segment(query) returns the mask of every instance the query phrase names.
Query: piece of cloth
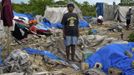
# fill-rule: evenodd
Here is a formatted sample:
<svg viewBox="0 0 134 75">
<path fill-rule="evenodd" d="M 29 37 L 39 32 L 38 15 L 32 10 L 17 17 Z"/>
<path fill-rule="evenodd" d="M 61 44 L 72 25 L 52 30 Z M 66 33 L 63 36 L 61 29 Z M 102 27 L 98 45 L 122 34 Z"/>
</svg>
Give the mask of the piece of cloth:
<svg viewBox="0 0 134 75">
<path fill-rule="evenodd" d="M 13 25 L 13 21 L 12 21 L 14 16 L 12 11 L 11 0 L 2 0 L 2 4 L 1 17 L 2 21 L 3 19 L 3 24 L 4 26 L 8 26 L 9 27 Z"/>
<path fill-rule="evenodd" d="M 61 24 L 63 25 L 63 32 L 65 36 L 79 36 L 79 32 L 78 27 L 79 22 L 78 17 L 76 13 L 65 13 L 67 14 L 63 14 L 65 15 L 63 16 Z"/>
<path fill-rule="evenodd" d="M 78 37 L 74 36 L 66 36 L 64 40 L 65 46 L 76 45 L 78 42 Z"/>
<path fill-rule="evenodd" d="M 103 20 L 103 17 L 101 16 L 99 16 L 98 19 Z"/>
<path fill-rule="evenodd" d="M 36 26 L 32 25 L 34 26 L 32 26 L 28 29 L 33 32 L 37 32 L 37 30 Z"/>
<path fill-rule="evenodd" d="M 28 31 L 27 30 L 23 28 L 24 29 L 19 28 L 19 27 L 16 23 L 15 26 L 15 30 L 11 32 L 12 36 L 14 36 L 17 40 L 21 40 L 25 38 L 27 38 L 28 34 Z"/>
</svg>

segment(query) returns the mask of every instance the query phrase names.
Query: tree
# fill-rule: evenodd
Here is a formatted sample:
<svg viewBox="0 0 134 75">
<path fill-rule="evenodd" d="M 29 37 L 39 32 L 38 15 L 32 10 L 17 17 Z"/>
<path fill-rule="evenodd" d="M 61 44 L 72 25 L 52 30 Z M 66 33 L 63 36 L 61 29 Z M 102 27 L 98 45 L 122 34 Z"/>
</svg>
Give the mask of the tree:
<svg viewBox="0 0 134 75">
<path fill-rule="evenodd" d="M 19 4 L 13 4 L 13 7 L 16 12 L 25 13 L 30 13 L 34 15 L 40 14 L 38 15 L 44 15 L 44 11 L 45 11 L 47 5 L 50 6 L 65 5 L 70 1 L 65 0 L 59 1 L 54 2 L 54 0 L 30 0 L 28 4 L 23 3 Z M 78 3 L 78 2 L 74 0 L 69 0 L 72 2 L 76 4 L 81 10 L 84 16 L 95 16 L 96 15 L 95 12 L 95 5 L 91 5 L 86 1 L 82 3 Z"/>
<path fill-rule="evenodd" d="M 96 15 L 95 10 L 96 12 L 95 7 L 94 5 L 90 5 L 87 1 L 85 1 L 81 4 L 80 8 L 82 12 L 83 15 L 86 16 L 95 16 Z"/>
<path fill-rule="evenodd" d="M 54 0 L 30 0 L 29 3 L 31 11 L 32 9 L 33 14 L 39 14 L 43 15 L 44 13 L 44 11 L 47 5 L 53 5 L 54 4 Z"/>
<path fill-rule="evenodd" d="M 134 5 L 134 0 L 121 0 L 121 3 L 119 5 L 132 6 Z"/>
</svg>

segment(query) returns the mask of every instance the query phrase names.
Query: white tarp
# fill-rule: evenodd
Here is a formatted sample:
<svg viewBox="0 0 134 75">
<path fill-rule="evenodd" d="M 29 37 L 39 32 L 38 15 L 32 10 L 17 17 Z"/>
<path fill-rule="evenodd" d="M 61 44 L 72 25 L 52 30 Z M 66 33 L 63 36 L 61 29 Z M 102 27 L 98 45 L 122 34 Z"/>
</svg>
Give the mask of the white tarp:
<svg viewBox="0 0 134 75">
<path fill-rule="evenodd" d="M 63 16 L 63 14 L 67 13 L 67 7 L 51 7 L 47 6 L 45 12 L 44 17 L 48 19 L 51 23 L 57 23 L 61 22 L 61 20 Z M 78 14 L 80 19 L 81 18 L 82 18 L 81 10 L 75 5 L 75 7 L 74 12 Z"/>
<path fill-rule="evenodd" d="M 126 14 L 129 9 L 129 6 L 118 6 L 117 10 L 116 8 L 115 18 L 117 21 L 117 17 L 119 17 L 121 21 L 125 22 L 126 20 Z M 134 10 L 134 7 L 132 7 L 132 10 Z M 133 15 L 132 18 L 133 20 Z M 133 11 L 132 12 L 133 14 Z"/>
<path fill-rule="evenodd" d="M 117 20 L 117 18 L 119 18 L 121 22 L 125 22 L 126 20 L 125 16 L 126 17 L 127 10 L 128 11 L 130 6 L 123 6 L 115 5 L 116 6 L 112 5 L 108 5 L 104 3 L 103 10 L 103 12 L 104 16 L 103 14 L 104 20 Z M 131 6 L 132 7 L 132 11 L 133 15 L 132 14 L 132 19 L 131 23 L 134 23 L 134 6 Z"/>
</svg>

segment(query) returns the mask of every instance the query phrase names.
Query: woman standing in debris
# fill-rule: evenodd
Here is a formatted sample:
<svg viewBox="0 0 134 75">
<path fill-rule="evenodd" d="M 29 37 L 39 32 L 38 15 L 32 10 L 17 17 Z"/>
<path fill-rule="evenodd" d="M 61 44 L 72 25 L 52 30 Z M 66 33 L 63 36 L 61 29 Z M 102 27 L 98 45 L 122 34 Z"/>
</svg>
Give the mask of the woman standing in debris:
<svg viewBox="0 0 134 75">
<path fill-rule="evenodd" d="M 132 10 L 131 12 L 132 8 L 130 6 L 129 9 L 127 13 L 126 14 L 126 25 L 127 23 L 126 28 L 128 31 L 129 27 L 129 26 L 131 22 L 131 20 Z"/>
<path fill-rule="evenodd" d="M 63 26 L 63 35 L 66 48 L 66 56 L 67 60 L 70 60 L 70 55 L 71 53 L 71 58 L 73 62 L 74 60 L 75 50 L 75 46 L 77 43 L 79 35 L 79 31 L 78 27 L 79 21 L 78 17 L 76 13 L 73 13 L 74 8 L 75 8 L 73 4 L 71 3 L 67 5 L 68 13 L 64 14 L 63 19 L 62 17 L 62 22 L 61 22 Z"/>
</svg>

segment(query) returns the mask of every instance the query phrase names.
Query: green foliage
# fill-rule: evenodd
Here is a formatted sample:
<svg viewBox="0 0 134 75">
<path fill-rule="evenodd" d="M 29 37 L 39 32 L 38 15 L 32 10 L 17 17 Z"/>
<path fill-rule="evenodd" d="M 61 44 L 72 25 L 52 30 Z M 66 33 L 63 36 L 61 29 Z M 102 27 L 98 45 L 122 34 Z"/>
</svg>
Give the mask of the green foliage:
<svg viewBox="0 0 134 75">
<path fill-rule="evenodd" d="M 13 7 L 14 11 L 22 13 L 27 13 L 25 12 L 30 13 L 31 12 L 29 8 L 31 7 L 27 4 L 13 4 Z"/>
<path fill-rule="evenodd" d="M 23 3 L 19 4 L 13 4 L 13 8 L 16 12 L 25 13 L 23 12 L 28 13 L 32 13 L 34 15 L 38 15 L 36 14 L 43 15 L 44 15 L 44 11 L 46 8 L 46 6 L 58 6 L 62 5 L 67 6 L 65 5 L 69 2 L 66 0 L 65 0 L 54 2 L 54 0 L 30 0 L 28 4 Z M 91 5 L 86 1 L 81 4 L 74 0 L 70 0 L 70 1 L 76 3 L 74 4 L 79 5 L 77 6 L 81 9 L 83 16 L 95 16 L 96 14 L 95 10 L 95 6 L 93 5 Z"/>
<path fill-rule="evenodd" d="M 68 3 L 64 1 L 58 1 L 54 3 L 56 4 L 54 5 L 66 5 Z"/>
<path fill-rule="evenodd" d="M 132 33 L 128 36 L 129 41 L 128 39 L 128 41 L 130 42 L 134 42 L 134 32 Z"/>
<path fill-rule="evenodd" d="M 95 6 L 94 5 L 90 5 L 86 0 L 85 2 L 82 3 L 84 4 L 81 4 L 80 8 L 82 12 L 83 16 L 95 16 L 96 14 Z"/>
<path fill-rule="evenodd" d="M 92 34 L 92 30 L 91 29 L 88 31 L 88 35 L 91 35 Z"/>
<path fill-rule="evenodd" d="M 30 8 L 34 14 L 39 14 L 43 15 L 44 13 L 44 11 L 47 5 L 51 5 L 55 2 L 52 0 L 30 0 L 29 2 Z"/>
<path fill-rule="evenodd" d="M 125 6 L 133 6 L 134 4 L 134 0 L 121 0 L 121 3 L 118 5 Z"/>
</svg>

